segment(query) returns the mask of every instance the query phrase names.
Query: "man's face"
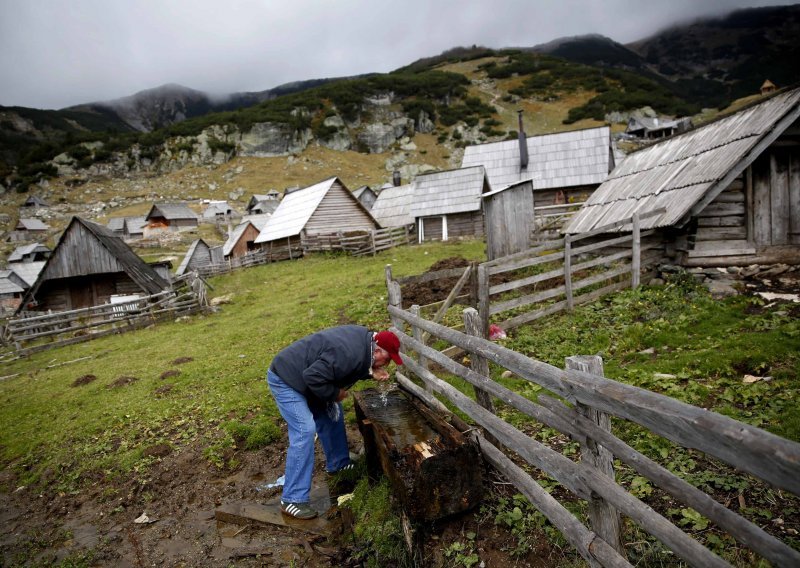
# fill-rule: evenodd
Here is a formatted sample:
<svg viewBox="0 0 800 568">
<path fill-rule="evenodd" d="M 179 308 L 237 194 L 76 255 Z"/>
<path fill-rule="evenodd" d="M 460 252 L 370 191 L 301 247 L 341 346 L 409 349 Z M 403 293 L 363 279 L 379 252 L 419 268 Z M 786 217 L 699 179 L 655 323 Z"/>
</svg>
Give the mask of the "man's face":
<svg viewBox="0 0 800 568">
<path fill-rule="evenodd" d="M 390 354 L 387 351 L 380 347 L 376 346 L 374 351 L 373 360 L 373 368 L 382 368 L 388 365 L 391 360 Z"/>
</svg>

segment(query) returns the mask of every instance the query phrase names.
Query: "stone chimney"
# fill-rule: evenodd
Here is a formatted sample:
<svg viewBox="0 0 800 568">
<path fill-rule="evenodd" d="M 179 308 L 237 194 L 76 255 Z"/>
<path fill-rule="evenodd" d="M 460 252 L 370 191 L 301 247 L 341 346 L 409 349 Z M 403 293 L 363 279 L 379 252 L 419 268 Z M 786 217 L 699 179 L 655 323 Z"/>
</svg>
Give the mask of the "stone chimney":
<svg viewBox="0 0 800 568">
<path fill-rule="evenodd" d="M 401 185 L 401 176 L 400 171 L 396 170 L 394 171 L 393 172 L 393 185 L 396 187 Z"/>
<path fill-rule="evenodd" d="M 529 159 L 526 136 L 524 131 L 522 110 L 518 110 L 518 119 L 519 125 L 518 136 L 520 152 L 520 170 L 526 170 L 528 165 Z"/>
</svg>

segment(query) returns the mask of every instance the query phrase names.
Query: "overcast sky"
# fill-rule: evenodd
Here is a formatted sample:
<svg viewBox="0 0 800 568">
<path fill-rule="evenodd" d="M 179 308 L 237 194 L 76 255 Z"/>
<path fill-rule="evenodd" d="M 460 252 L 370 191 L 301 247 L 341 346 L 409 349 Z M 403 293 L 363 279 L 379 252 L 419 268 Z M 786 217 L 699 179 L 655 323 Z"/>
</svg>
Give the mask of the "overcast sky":
<svg viewBox="0 0 800 568">
<path fill-rule="evenodd" d="M 674 23 L 730 12 L 736 8 L 795 3 L 770 0 L 342 0 L 0 0 L 0 105 L 53 108 L 116 98 L 171 82 L 214 94 L 265 90 L 290 81 L 390 71 L 424 57 L 435 55 L 455 46 L 476 44 L 490 47 L 531 46 L 565 36 L 599 33 L 622 43 L 638 40 Z"/>
</svg>

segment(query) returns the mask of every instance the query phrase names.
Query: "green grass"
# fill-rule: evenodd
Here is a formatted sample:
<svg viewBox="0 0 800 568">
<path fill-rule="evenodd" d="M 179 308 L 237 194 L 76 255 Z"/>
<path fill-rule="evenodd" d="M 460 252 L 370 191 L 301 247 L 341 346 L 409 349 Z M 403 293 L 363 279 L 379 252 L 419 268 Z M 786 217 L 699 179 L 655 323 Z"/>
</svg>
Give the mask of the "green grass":
<svg viewBox="0 0 800 568">
<path fill-rule="evenodd" d="M 160 443 L 178 447 L 198 441 L 207 448 L 207 457 L 219 466 L 220 444 L 236 444 L 236 429 L 230 422 L 248 422 L 254 415 L 277 423 L 278 413 L 263 379 L 272 356 L 292 341 L 318 329 L 348 322 L 377 327 L 388 325 L 384 279 L 384 264 L 393 263 L 396 275 L 421 273 L 435 261 L 452 255 L 478 259 L 483 253 L 483 242 L 473 242 L 407 247 L 386 252 L 374 258 L 358 259 L 345 256 L 315 256 L 295 262 L 283 262 L 235 272 L 212 280 L 211 297 L 231 295 L 231 303 L 223 305 L 218 313 L 53 350 L 4 365 L 3 376 L 19 374 L 0 382 L 0 456 L 5 467 L 13 467 L 20 475 L 19 483 L 56 484 L 59 492 L 79 489 L 78 477 L 116 476 L 145 470 L 151 459 L 145 450 Z M 122 376 L 139 379 L 117 389 L 108 386 Z M 82 386 L 71 386 L 77 378 L 90 374 L 98 378 Z M 269 436 L 269 427 L 263 423 L 255 438 Z M 258 445 L 247 436 L 239 432 L 240 443 Z M 161 380 L 163 372 L 177 370 L 180 374 Z M 191 362 L 173 364 L 177 358 L 192 358 Z"/>
</svg>

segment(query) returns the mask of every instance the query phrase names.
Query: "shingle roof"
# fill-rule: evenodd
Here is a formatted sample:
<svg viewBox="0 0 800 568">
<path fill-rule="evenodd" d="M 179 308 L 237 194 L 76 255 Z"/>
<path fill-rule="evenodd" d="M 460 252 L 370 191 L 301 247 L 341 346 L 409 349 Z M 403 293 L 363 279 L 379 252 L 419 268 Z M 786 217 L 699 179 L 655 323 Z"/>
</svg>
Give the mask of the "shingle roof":
<svg viewBox="0 0 800 568">
<path fill-rule="evenodd" d="M 36 262 L 22 263 L 15 263 L 12 269 L 27 285 L 29 287 L 35 283 L 41 271 L 46 263 L 46 261 L 34 261 Z"/>
<path fill-rule="evenodd" d="M 373 216 L 381 226 L 386 228 L 402 226 L 414 223 L 414 217 L 410 215 L 410 211 L 414 193 L 414 183 L 389 187 L 380 191 L 377 198 L 371 210 Z"/>
<path fill-rule="evenodd" d="M 454 214 L 480 210 L 481 206 L 480 194 L 490 189 L 483 166 L 470 167 L 421 175 L 415 179 L 413 200 L 410 207 L 410 215 L 415 218 L 423 216 Z"/>
<path fill-rule="evenodd" d="M 266 242 L 298 235 L 306 224 L 324 197 L 338 178 L 334 177 L 308 187 L 287 193 L 260 233 L 255 242 L 257 243 Z"/>
<path fill-rule="evenodd" d="M 642 220 L 641 228 L 649 228 L 670 226 L 680 222 L 697 206 L 702 206 L 723 190 L 731 180 L 726 178 L 737 175 L 758 156 L 753 150 L 758 143 L 768 144 L 800 117 L 800 89 L 795 89 L 702 127 L 654 144 L 627 156 L 625 160 L 593 194 L 563 229 L 568 233 L 582 233 L 607 224 L 629 218 L 636 212 L 642 214 L 665 208 L 665 213 Z"/>
<path fill-rule="evenodd" d="M 605 180 L 613 166 L 612 149 L 609 126 L 527 137 L 529 160 L 527 168 L 521 171 L 519 141 L 511 140 L 465 147 L 462 168 L 480 165 L 485 167 L 491 187 L 503 187 L 522 180 L 531 179 L 535 190 L 598 184 Z"/>
<path fill-rule="evenodd" d="M 228 256 L 248 226 L 252 224 L 250 221 L 245 221 L 236 226 L 231 233 L 226 241 L 223 246 L 223 256 Z"/>
<path fill-rule="evenodd" d="M 23 288 L 16 283 L 12 280 L 5 276 L 0 275 L 0 294 L 9 294 L 20 293 L 24 292 Z"/>
<path fill-rule="evenodd" d="M 108 219 L 107 225 L 106 225 L 109 230 L 117 232 L 121 232 L 124 230 L 124 226 L 126 218 L 124 217 L 113 217 Z"/>
<path fill-rule="evenodd" d="M 136 234 L 143 233 L 144 227 L 146 224 L 146 216 L 133 216 L 131 217 L 125 217 L 125 230 L 130 234 Z"/>
</svg>

